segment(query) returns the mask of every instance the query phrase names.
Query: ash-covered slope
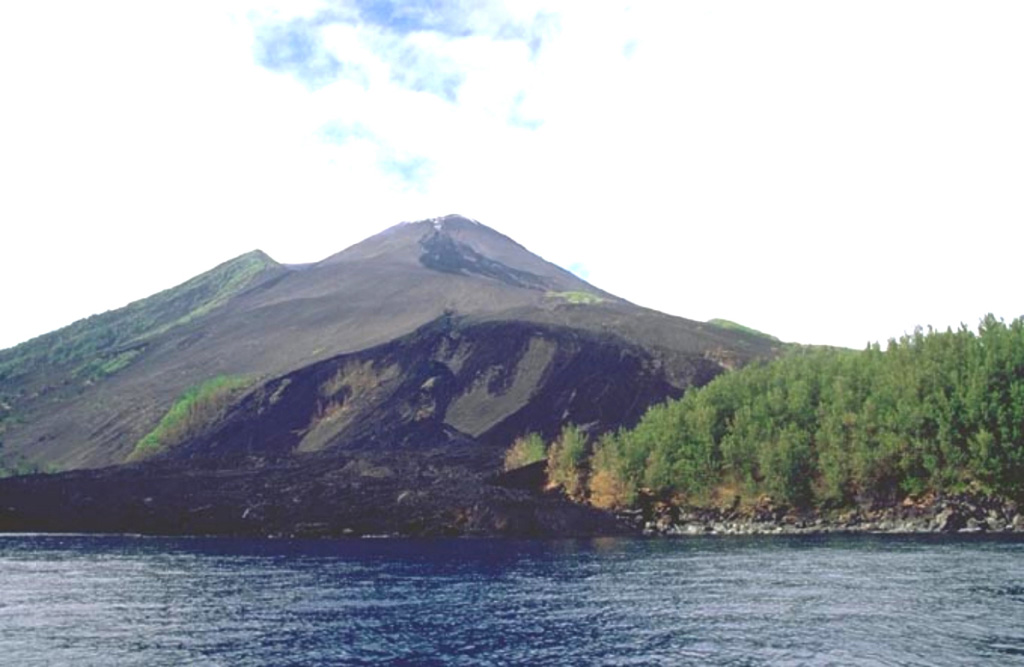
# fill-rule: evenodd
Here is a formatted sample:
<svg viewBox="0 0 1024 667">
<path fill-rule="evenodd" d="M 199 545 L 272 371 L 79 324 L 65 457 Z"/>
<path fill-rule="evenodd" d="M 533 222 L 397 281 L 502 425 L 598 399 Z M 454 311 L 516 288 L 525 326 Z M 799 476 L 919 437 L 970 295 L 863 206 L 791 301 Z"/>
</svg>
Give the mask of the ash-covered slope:
<svg viewBox="0 0 1024 667">
<path fill-rule="evenodd" d="M 503 447 L 528 430 L 551 436 L 565 423 L 579 423 L 595 433 L 634 423 L 648 406 L 708 380 L 724 369 L 776 353 L 771 340 L 642 309 L 596 288 L 480 223 L 456 215 L 396 226 L 311 266 L 285 267 L 256 252 L 159 295 L 73 326 L 0 353 L 0 433 L 5 457 L 53 470 L 120 466 L 102 474 L 85 472 L 0 484 L 0 496 L 17 510 L 5 524 L 28 528 L 44 519 L 28 520 L 18 494 L 31 488 L 44 515 L 83 516 L 67 503 L 136 503 L 145 499 L 98 488 L 99 479 L 114 480 L 125 489 L 150 489 L 140 479 L 184 489 L 199 471 L 220 471 L 239 482 L 222 499 L 234 509 L 244 506 L 247 494 L 268 488 L 280 468 L 294 482 L 303 470 L 320 482 L 294 490 L 295 508 L 262 507 L 281 519 L 274 525 L 299 524 L 321 497 L 326 478 L 344 480 L 356 490 L 370 478 L 384 495 L 417 491 L 416 460 L 431 468 L 434 480 L 466 479 L 466 489 L 428 495 L 426 514 L 459 524 L 452 512 L 499 530 L 504 519 L 490 512 L 497 492 L 477 489 L 495 469 Z M 164 507 L 159 520 L 121 508 L 119 529 L 165 532 L 195 508 L 188 494 Z M 87 342 L 74 356 L 55 354 L 70 333 Z M 218 518 L 216 532 L 255 532 Z M 483 502 L 485 508 L 474 514 L 461 505 Z M 386 513 L 391 526 L 402 526 L 399 515 Z M 342 503 L 346 494 L 333 488 L 329 496 Z M 143 515 L 156 523 L 138 526 Z"/>
<path fill-rule="evenodd" d="M 330 358 L 390 342 L 450 313 L 495 322 L 528 322 L 619 336 L 632 345 L 652 349 L 676 391 L 709 375 L 709 370 L 692 371 L 696 359 L 732 364 L 771 354 L 771 347 L 756 338 L 640 309 L 597 289 L 568 272 L 537 257 L 507 237 L 479 223 L 456 215 L 397 225 L 317 264 L 299 269 L 278 265 L 261 253 L 251 253 L 173 289 L 127 307 L 82 322 L 0 353 L 0 435 L 7 460 L 22 460 L 46 469 L 93 467 L 122 463 L 183 392 L 215 376 L 270 379 Z"/>
<path fill-rule="evenodd" d="M 353 351 L 402 336 L 449 311 L 476 313 L 539 303 L 545 289 L 579 289 L 582 281 L 534 256 L 493 230 L 453 215 L 443 219 L 398 225 L 318 264 L 300 270 L 279 265 L 259 251 L 242 256 L 184 284 L 124 308 L 87 319 L 0 353 L 0 431 L 6 460 L 19 460 L 47 468 L 91 467 L 120 463 L 182 392 L 209 377 L 219 375 L 272 376 L 342 352 Z M 493 275 L 503 264 L 482 255 L 492 251 L 509 262 L 508 274 L 528 276 L 535 290 L 449 266 L 442 271 L 428 266 L 431 249 L 444 246 L 440 261 L 454 263 L 461 254 Z"/>
<path fill-rule="evenodd" d="M 297 454 L 335 449 L 358 451 L 403 451 L 469 444 L 500 450 L 517 436 L 532 430 L 552 438 L 564 423 L 579 424 L 596 433 L 636 422 L 650 404 L 681 392 L 667 378 L 664 364 L 643 348 L 611 335 L 520 321 L 478 322 L 446 316 L 390 343 L 319 362 L 265 382 L 235 401 L 221 418 L 182 442 L 172 443 L 153 457 L 174 460 L 211 461 L 219 465 L 235 465 L 250 460 L 275 460 Z M 719 370 L 711 360 L 697 360 L 689 370 L 691 379 L 702 382 Z"/>
</svg>

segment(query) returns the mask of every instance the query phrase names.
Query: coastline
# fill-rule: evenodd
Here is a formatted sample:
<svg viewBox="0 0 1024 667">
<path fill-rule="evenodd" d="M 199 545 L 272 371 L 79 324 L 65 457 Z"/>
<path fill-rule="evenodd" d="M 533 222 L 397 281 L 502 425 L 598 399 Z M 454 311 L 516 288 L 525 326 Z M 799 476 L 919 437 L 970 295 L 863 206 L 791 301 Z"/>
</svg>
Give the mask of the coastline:
<svg viewBox="0 0 1024 667">
<path fill-rule="evenodd" d="M 756 506 L 748 508 L 724 508 L 650 503 L 640 509 L 620 511 L 615 514 L 620 522 L 643 535 L 673 537 L 718 535 L 909 534 L 1024 534 L 1024 510 L 1015 501 L 981 495 L 961 494 L 948 496 L 933 496 L 882 506 L 870 505 L 830 510 L 801 509 L 774 505 L 770 499 L 761 499 Z"/>
<path fill-rule="evenodd" d="M 745 504 L 736 496 L 731 504 L 705 507 L 668 502 L 643 494 L 634 509 L 611 511 L 568 499 L 562 489 L 544 489 L 540 468 L 489 478 L 475 472 L 477 465 L 436 467 L 426 480 L 413 477 L 420 463 L 432 463 L 424 452 L 425 460 L 409 462 L 409 470 L 399 469 L 391 476 L 372 477 L 350 463 L 365 461 L 366 453 L 354 458 L 338 455 L 243 469 L 185 469 L 179 465 L 146 465 L 0 479 L 0 533 L 119 533 L 153 535 L 211 535 L 290 538 L 433 537 L 577 538 L 621 535 L 676 537 L 714 535 L 915 534 L 962 534 L 1024 535 L 1024 503 L 975 491 L 956 494 L 928 494 L 897 501 L 866 503 L 841 508 L 805 509 L 780 504 L 765 496 Z"/>
</svg>

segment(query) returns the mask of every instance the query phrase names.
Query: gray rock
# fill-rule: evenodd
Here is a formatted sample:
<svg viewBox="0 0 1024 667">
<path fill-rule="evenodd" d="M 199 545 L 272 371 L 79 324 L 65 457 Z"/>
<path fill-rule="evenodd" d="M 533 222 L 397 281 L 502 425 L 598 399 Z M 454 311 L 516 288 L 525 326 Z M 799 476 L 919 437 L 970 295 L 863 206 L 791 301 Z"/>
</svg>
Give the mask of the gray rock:
<svg viewBox="0 0 1024 667">
<path fill-rule="evenodd" d="M 984 524 L 971 516 L 967 521 L 964 527 L 963 527 L 958 531 L 962 533 L 975 533 L 984 531 Z"/>
<path fill-rule="evenodd" d="M 934 527 L 937 532 L 955 532 L 966 526 L 966 522 L 963 516 L 959 514 L 954 507 L 948 506 L 935 517 Z"/>
<path fill-rule="evenodd" d="M 896 525 L 892 528 L 892 532 L 897 533 L 912 533 L 919 532 L 918 526 L 916 522 L 912 520 L 905 520 L 894 523 Z"/>
</svg>

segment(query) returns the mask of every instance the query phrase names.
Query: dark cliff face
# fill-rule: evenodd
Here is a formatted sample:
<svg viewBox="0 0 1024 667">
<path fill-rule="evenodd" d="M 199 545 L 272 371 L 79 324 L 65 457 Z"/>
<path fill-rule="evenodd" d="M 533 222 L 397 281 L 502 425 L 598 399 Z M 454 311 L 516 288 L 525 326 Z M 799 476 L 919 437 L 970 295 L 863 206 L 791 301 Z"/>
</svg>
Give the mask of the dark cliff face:
<svg viewBox="0 0 1024 667">
<path fill-rule="evenodd" d="M 249 392 L 222 420 L 200 436 L 163 454 L 168 459 L 240 461 L 250 458 L 271 459 L 337 449 L 376 451 L 420 449 L 458 444 L 504 449 L 516 437 L 531 430 L 551 439 L 565 423 L 579 424 L 595 434 L 635 423 L 651 404 L 682 393 L 669 382 L 665 362 L 647 350 L 614 336 L 518 321 L 470 323 L 444 317 L 410 335 L 384 345 L 320 362 L 271 380 Z M 714 373 L 718 368 L 710 360 L 696 359 L 690 373 Z"/>
<path fill-rule="evenodd" d="M 49 469 L 114 468 L 0 481 L 0 527 L 167 532 L 304 532 L 298 526 L 329 513 L 329 533 L 372 532 L 375 520 L 386 531 L 527 532 L 567 522 L 555 500 L 488 484 L 511 440 L 531 430 L 551 439 L 565 423 L 574 423 L 594 434 L 635 423 L 649 406 L 709 381 L 726 366 L 775 354 L 771 341 L 639 308 L 592 286 L 485 226 L 457 215 L 398 225 L 313 265 L 287 268 L 257 252 L 232 261 L 177 288 L 0 353 L 0 432 L 5 452 Z M 217 376 L 249 378 L 248 388 L 178 441 L 163 445 L 148 462 L 135 463 L 135 446 L 185 392 Z"/>
</svg>

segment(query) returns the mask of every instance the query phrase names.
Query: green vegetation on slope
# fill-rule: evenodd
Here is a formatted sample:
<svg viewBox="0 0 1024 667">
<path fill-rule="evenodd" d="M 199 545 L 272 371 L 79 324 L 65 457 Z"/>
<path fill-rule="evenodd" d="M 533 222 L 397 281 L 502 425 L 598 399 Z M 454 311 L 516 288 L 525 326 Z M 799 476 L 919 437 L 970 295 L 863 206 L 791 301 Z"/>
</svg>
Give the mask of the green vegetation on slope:
<svg viewBox="0 0 1024 667">
<path fill-rule="evenodd" d="M 1024 319 L 1007 324 L 988 315 L 975 333 L 963 327 L 957 331 L 915 333 L 890 342 L 885 351 L 876 344 L 863 351 L 817 348 L 796 350 L 785 357 L 726 374 L 679 400 L 653 407 L 634 429 L 604 435 L 576 472 L 587 477 L 590 502 L 601 507 L 631 506 L 641 491 L 663 498 L 708 505 L 732 501 L 738 495 L 752 502 L 764 494 L 796 506 L 839 507 L 866 500 L 889 502 L 926 493 L 972 489 L 1024 500 Z"/>
<path fill-rule="evenodd" d="M 173 327 L 190 321 L 222 305 L 229 299 L 253 284 L 269 270 L 284 270 L 261 251 L 254 251 L 225 263 L 178 286 L 118 309 L 86 318 L 61 329 L 38 337 L 12 348 L 0 351 L 0 382 L 14 383 L 28 374 L 47 373 L 87 381 L 117 372 L 131 363 L 145 349 L 145 340 Z"/>
<path fill-rule="evenodd" d="M 752 328 L 729 320 L 718 318 L 708 320 L 707 323 L 726 330 L 737 331 L 764 338 L 774 341 L 780 341 L 777 337 L 773 336 Z"/>
<path fill-rule="evenodd" d="M 600 303 L 606 300 L 601 297 L 591 293 L 582 291 L 557 292 L 549 291 L 544 295 L 548 298 L 561 300 L 571 304 L 580 305 L 591 305 Z"/>
<path fill-rule="evenodd" d="M 217 376 L 189 389 L 179 397 L 153 430 L 137 442 L 127 461 L 137 461 L 161 452 L 172 446 L 182 443 L 197 435 L 205 428 L 219 420 L 236 397 L 254 382 L 252 378 L 241 376 Z"/>
</svg>

